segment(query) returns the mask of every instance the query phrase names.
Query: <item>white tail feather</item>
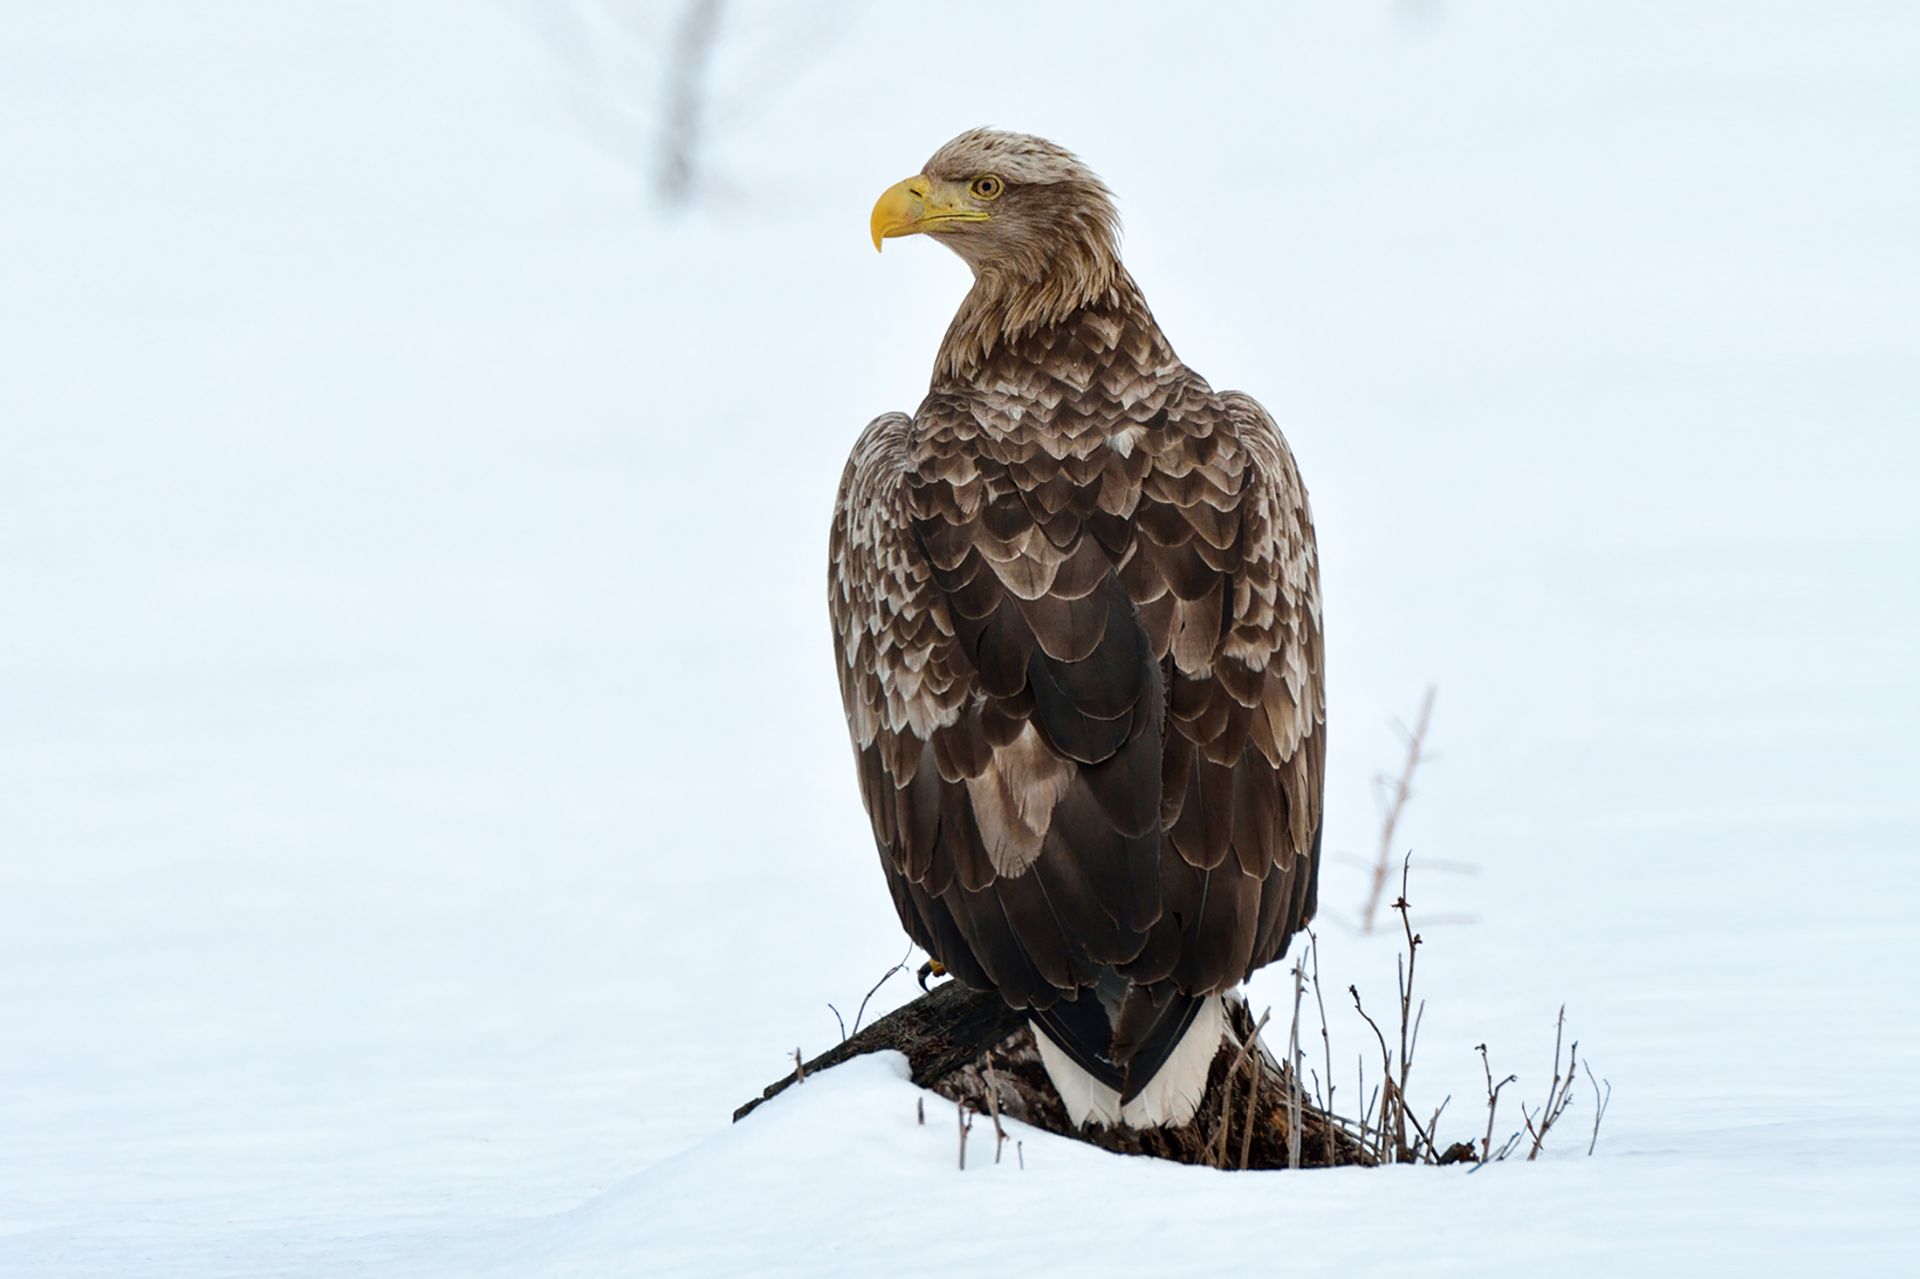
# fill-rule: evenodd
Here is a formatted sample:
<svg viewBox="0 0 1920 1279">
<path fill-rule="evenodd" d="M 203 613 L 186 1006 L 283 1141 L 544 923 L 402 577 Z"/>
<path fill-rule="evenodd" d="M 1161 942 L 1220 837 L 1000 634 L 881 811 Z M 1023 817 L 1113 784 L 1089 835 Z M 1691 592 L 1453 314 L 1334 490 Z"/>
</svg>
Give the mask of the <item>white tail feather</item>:
<svg viewBox="0 0 1920 1279">
<path fill-rule="evenodd" d="M 1221 995 L 1206 998 L 1185 1034 L 1143 1090 L 1123 1106 L 1119 1093 L 1081 1068 L 1035 1023 L 1033 1029 L 1043 1064 L 1073 1123 L 1080 1127 L 1091 1121 L 1137 1128 L 1183 1126 L 1191 1121 L 1203 1097 L 1210 1068 L 1228 1031 Z"/>
</svg>

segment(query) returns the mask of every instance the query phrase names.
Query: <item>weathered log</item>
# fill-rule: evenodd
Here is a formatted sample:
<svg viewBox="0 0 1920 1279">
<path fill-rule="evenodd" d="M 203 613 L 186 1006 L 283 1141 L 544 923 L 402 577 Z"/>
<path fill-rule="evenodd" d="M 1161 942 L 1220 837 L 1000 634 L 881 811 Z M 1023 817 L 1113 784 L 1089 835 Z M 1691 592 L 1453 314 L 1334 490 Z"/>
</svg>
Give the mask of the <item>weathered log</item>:
<svg viewBox="0 0 1920 1279">
<path fill-rule="evenodd" d="M 1258 1044 L 1245 1054 L 1238 1046 L 1254 1036 L 1254 1022 L 1243 1001 L 1229 1002 L 1229 1022 L 1234 1034 L 1216 1058 L 1203 1101 L 1193 1121 L 1181 1128 L 1138 1130 L 1097 1125 L 1074 1128 L 1042 1067 L 1026 1018 L 991 992 L 977 992 L 951 981 L 872 1024 L 775 1083 L 733 1113 L 735 1122 L 803 1078 L 865 1053 L 894 1049 L 907 1057 L 912 1081 L 987 1116 L 996 1105 L 1000 1114 L 1109 1150 L 1219 1167 L 1265 1169 L 1289 1167 L 1288 1114 L 1292 1089 L 1287 1069 Z M 1376 1161 L 1346 1122 L 1324 1113 L 1306 1092 L 1298 1098 L 1301 1132 L 1300 1167 L 1370 1164 Z"/>
</svg>

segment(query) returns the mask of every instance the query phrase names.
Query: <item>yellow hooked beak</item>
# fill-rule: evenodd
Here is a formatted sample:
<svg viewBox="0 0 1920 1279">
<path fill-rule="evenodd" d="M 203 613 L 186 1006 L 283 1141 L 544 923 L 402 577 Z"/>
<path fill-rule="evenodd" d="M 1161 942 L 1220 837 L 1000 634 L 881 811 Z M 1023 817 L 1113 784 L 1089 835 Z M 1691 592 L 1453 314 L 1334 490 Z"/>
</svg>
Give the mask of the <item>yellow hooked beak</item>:
<svg viewBox="0 0 1920 1279">
<path fill-rule="evenodd" d="M 922 175 L 915 175 L 888 188 L 875 204 L 870 221 L 872 240 L 877 251 L 881 249 L 883 239 L 925 232 L 953 222 L 975 222 L 989 220 L 989 213 L 970 205 L 963 185 L 937 182 Z"/>
</svg>

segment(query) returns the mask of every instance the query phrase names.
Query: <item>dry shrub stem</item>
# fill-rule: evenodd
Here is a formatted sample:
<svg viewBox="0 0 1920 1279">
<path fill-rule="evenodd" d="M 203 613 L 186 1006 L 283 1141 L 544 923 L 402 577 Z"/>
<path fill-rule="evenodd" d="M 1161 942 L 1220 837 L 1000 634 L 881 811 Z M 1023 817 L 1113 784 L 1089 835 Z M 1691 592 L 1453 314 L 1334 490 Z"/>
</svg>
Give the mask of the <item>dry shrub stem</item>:
<svg viewBox="0 0 1920 1279">
<path fill-rule="evenodd" d="M 1602 1080 L 1596 1082 L 1589 1062 L 1583 1060 L 1581 1064 L 1594 1090 L 1596 1100 L 1594 1122 L 1588 1150 L 1589 1157 L 1593 1154 L 1596 1146 L 1600 1125 L 1610 1101 L 1611 1091 L 1610 1081 Z M 1605 1087 L 1604 1096 L 1602 1092 L 1602 1083 Z"/>
<path fill-rule="evenodd" d="M 1213 1155 L 1213 1166 L 1222 1169 L 1226 1167 L 1226 1153 L 1228 1142 L 1231 1116 L 1234 1099 L 1234 1089 L 1238 1074 L 1237 1061 L 1235 1067 L 1230 1069 L 1223 1083 L 1224 1090 L 1217 1132 L 1217 1148 Z"/>
<path fill-rule="evenodd" d="M 1309 950 L 1312 965 L 1311 982 L 1317 1006 L 1326 1073 L 1326 1094 L 1323 1100 L 1318 1097 L 1318 1083 L 1316 1078 L 1316 1102 L 1325 1113 L 1333 1114 L 1335 1086 L 1331 1058 L 1330 1038 L 1319 974 L 1317 935 L 1313 929 L 1308 928 Z M 1334 1163 L 1332 1129 L 1326 1129 L 1327 1162 L 1330 1167 Z"/>
<path fill-rule="evenodd" d="M 1509 1074 L 1496 1085 L 1493 1080 L 1487 1046 L 1484 1042 L 1475 1047 L 1482 1057 L 1487 1089 L 1487 1123 L 1482 1143 L 1480 1162 L 1487 1162 L 1491 1157 L 1491 1140 L 1496 1118 L 1499 1093 L 1507 1084 L 1515 1082 L 1516 1076 Z"/>
<path fill-rule="evenodd" d="M 830 1002 L 826 1005 L 834 1015 L 839 1026 L 842 1043 L 860 1030 L 868 1005 L 873 997 L 895 974 L 906 971 L 914 949 L 910 944 L 900 961 L 885 971 L 864 996 L 858 1008 L 852 1031 L 849 1032 L 837 1007 Z"/>
<path fill-rule="evenodd" d="M 1288 1076 L 1288 1125 L 1287 1144 L 1289 1169 L 1299 1169 L 1301 1162 L 1301 1111 L 1300 1074 L 1303 1058 L 1299 1044 L 1300 1017 L 1304 994 L 1304 962 L 1297 958 L 1293 970 L 1295 992 L 1289 1041 Z"/>
<path fill-rule="evenodd" d="M 1536 1159 L 1552 1126 L 1564 1113 L 1570 1102 L 1577 1061 L 1578 1040 L 1569 1046 L 1564 1077 L 1561 1072 L 1560 1056 L 1564 1034 L 1565 1008 L 1562 1004 L 1556 1022 L 1556 1036 L 1552 1078 L 1546 1100 L 1539 1112 L 1531 1114 L 1522 1104 L 1522 1112 L 1527 1132 L 1533 1139 L 1527 1157 L 1529 1162 Z"/>
<path fill-rule="evenodd" d="M 1500 1093 L 1516 1076 L 1495 1082 L 1486 1045 L 1478 1045 L 1486 1081 L 1487 1121 L 1479 1144 L 1463 1141 L 1441 1148 L 1437 1125 L 1451 1099 L 1446 1097 L 1423 1124 L 1412 1106 L 1410 1080 L 1426 1003 L 1415 991 L 1418 953 L 1425 940 L 1410 922 L 1410 855 L 1403 860 L 1400 893 L 1391 906 L 1401 917 L 1404 950 L 1396 959 L 1399 1022 L 1396 1054 L 1381 1026 L 1366 1009 L 1356 985 L 1347 987 L 1356 1011 L 1374 1035 L 1381 1062 L 1381 1083 L 1362 1111 L 1357 1134 L 1363 1146 L 1381 1163 L 1442 1163 L 1471 1162 L 1478 1166 L 1507 1158 L 1529 1137 L 1528 1160 L 1536 1159 L 1552 1127 L 1569 1108 L 1579 1060 L 1577 1041 L 1566 1046 L 1564 1004 L 1557 1019 L 1552 1075 L 1546 1100 L 1537 1113 L 1522 1105 L 1523 1127 L 1496 1149 L 1492 1144 Z M 1588 1153 L 1596 1147 L 1599 1123 L 1609 1094 L 1587 1069 L 1596 1097 L 1595 1126 Z M 1365 1094 L 1365 1054 L 1359 1064 L 1360 1089 Z M 1318 997 L 1316 962 L 1314 980 Z"/>
<path fill-rule="evenodd" d="M 1257 1055 L 1253 1052 L 1259 1041 L 1259 1036 L 1269 1020 L 1270 1010 L 1265 1010 L 1230 1062 L 1223 1081 L 1223 1104 L 1216 1122 L 1218 1128 L 1210 1133 L 1204 1149 L 1217 1152 L 1212 1159 L 1213 1167 L 1226 1168 L 1227 1132 L 1230 1125 L 1234 1084 L 1242 1065 L 1251 1058 L 1257 1063 L 1254 1074 L 1258 1074 Z"/>
<path fill-rule="evenodd" d="M 1260 1086 L 1265 1072 L 1256 1065 L 1250 1072 L 1251 1081 L 1243 1124 L 1239 1164 L 1240 1170 L 1247 1170 L 1251 1156 L 1252 1140 L 1257 1120 Z M 1290 1150 L 1297 1145 L 1299 1120 L 1297 1105 L 1290 1116 L 1289 1137 Z M 1297 1153 L 1293 1153 L 1291 1167 L 1298 1168 Z M 1294 1081 L 1297 1094 L 1297 1077 Z"/>
<path fill-rule="evenodd" d="M 1424 1001 L 1420 1002 L 1417 1012 L 1413 1012 L 1413 984 L 1418 951 L 1423 939 L 1411 926 L 1409 905 L 1406 895 L 1410 870 L 1411 852 L 1403 860 L 1400 892 L 1392 907 L 1400 915 L 1407 947 L 1403 975 L 1401 964 L 1396 963 L 1400 1002 L 1400 1075 L 1393 1089 L 1397 1109 L 1396 1138 L 1400 1159 L 1406 1160 L 1405 1121 L 1411 1117 L 1407 1111 L 1408 1081 L 1418 1037 L 1419 1026 L 1424 1014 Z M 1424 732 L 1426 714 L 1430 707 L 1430 699 L 1423 709 L 1420 732 Z"/>
<path fill-rule="evenodd" d="M 1386 1139 L 1392 1130 L 1391 1115 L 1393 1108 L 1393 1074 L 1389 1050 L 1385 1038 L 1376 1022 L 1365 1010 L 1356 985 L 1350 984 L 1348 988 L 1357 1012 L 1364 1019 L 1376 1038 L 1382 1060 L 1383 1084 L 1375 1090 L 1380 1101 L 1378 1127 L 1379 1139 L 1373 1147 L 1384 1161 L 1391 1162 L 1387 1152 Z M 1370 1099 L 1367 1111 L 1363 1113 L 1361 1124 L 1361 1139 L 1366 1142 L 1368 1128 L 1368 1116 L 1373 1110 L 1373 1103 Z M 1364 1080 L 1364 1061 L 1361 1069 Z"/>
<path fill-rule="evenodd" d="M 995 1147 L 994 1161 L 997 1166 L 1001 1161 L 1003 1146 L 1009 1138 L 1001 1122 L 999 1095 L 1000 1085 L 990 1064 L 983 1068 L 983 1078 L 986 1086 L 985 1090 L 995 1135 Z"/>
</svg>

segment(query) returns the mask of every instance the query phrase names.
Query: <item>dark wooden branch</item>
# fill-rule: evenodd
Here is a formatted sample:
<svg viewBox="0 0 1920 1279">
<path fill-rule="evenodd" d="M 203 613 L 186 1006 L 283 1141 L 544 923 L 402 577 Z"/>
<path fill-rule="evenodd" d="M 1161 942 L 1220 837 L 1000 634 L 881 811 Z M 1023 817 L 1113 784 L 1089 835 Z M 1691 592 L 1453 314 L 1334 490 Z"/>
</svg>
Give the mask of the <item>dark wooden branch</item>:
<svg viewBox="0 0 1920 1279">
<path fill-rule="evenodd" d="M 1077 1130 L 1070 1122 L 1045 1073 L 1024 1014 L 1008 1007 L 998 996 L 949 982 L 875 1022 L 834 1048 L 803 1064 L 806 1077 L 868 1052 L 899 1050 L 908 1060 L 911 1081 L 978 1113 L 1011 1118 L 1119 1153 L 1142 1154 L 1188 1163 L 1233 1166 L 1223 1153 L 1230 1075 L 1258 1070 L 1253 1082 L 1232 1092 L 1232 1113 L 1242 1168 L 1283 1169 L 1295 1158 L 1304 1166 L 1372 1163 L 1371 1155 L 1346 1122 L 1328 1115 L 1305 1097 L 1290 1069 L 1262 1049 L 1242 1049 L 1256 1039 L 1255 1020 L 1242 1001 L 1229 1001 L 1229 1021 L 1238 1043 L 1227 1041 L 1215 1061 L 1204 1098 L 1192 1122 L 1179 1129 L 1136 1130 L 1095 1125 Z M 795 1070 L 734 1113 L 735 1122 L 803 1079 Z M 1300 1106 L 1298 1123 L 1289 1121 L 1289 1107 Z"/>
<path fill-rule="evenodd" d="M 832 1049 L 805 1063 L 805 1073 L 811 1074 L 868 1053 L 892 1050 L 901 1052 L 908 1058 L 912 1082 L 929 1088 L 983 1054 L 983 1047 L 997 1044 L 1025 1026 L 1025 1018 L 994 995 L 970 990 L 950 980 L 912 1003 L 874 1022 Z M 791 1074 L 764 1089 L 761 1096 L 739 1107 L 732 1116 L 736 1122 L 797 1082 Z"/>
</svg>

